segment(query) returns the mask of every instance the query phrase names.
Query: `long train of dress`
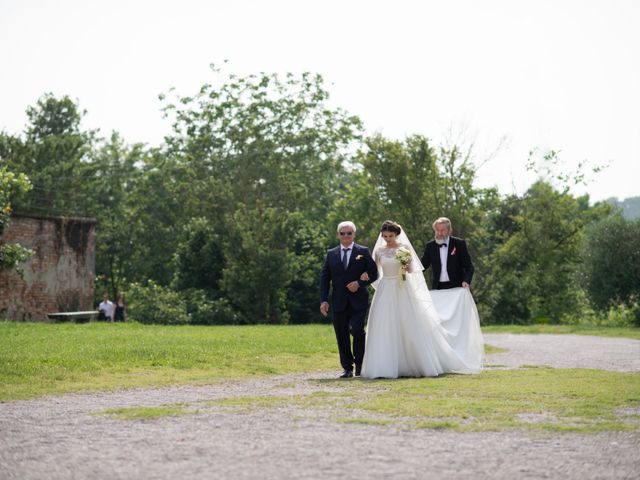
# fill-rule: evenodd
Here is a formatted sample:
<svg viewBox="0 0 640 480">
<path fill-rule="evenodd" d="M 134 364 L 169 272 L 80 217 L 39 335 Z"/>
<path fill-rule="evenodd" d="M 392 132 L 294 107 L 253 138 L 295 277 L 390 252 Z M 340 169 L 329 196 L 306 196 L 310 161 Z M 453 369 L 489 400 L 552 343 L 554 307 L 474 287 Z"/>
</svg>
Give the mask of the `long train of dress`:
<svg viewBox="0 0 640 480">
<path fill-rule="evenodd" d="M 484 346 L 476 305 L 468 289 L 461 288 L 431 291 L 427 289 L 421 272 L 406 275 L 406 281 L 401 278 L 400 264 L 394 257 L 393 251 L 376 259 L 383 274 L 378 284 L 371 306 L 368 321 L 365 355 L 361 375 L 366 378 L 387 378 L 435 376 L 445 373 L 476 373 L 482 369 Z"/>
</svg>

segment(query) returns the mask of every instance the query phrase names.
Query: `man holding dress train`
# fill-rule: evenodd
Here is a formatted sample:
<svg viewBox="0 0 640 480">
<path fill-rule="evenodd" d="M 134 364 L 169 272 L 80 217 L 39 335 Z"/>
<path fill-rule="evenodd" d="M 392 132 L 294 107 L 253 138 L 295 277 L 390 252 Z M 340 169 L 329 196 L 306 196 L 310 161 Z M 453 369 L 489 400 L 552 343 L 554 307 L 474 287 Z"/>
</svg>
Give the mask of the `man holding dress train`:
<svg viewBox="0 0 640 480">
<path fill-rule="evenodd" d="M 451 235 L 452 231 L 451 221 L 445 217 L 440 217 L 432 223 L 435 238 L 427 243 L 421 262 L 425 270 L 432 266 L 432 290 L 441 290 L 461 287 L 469 289 L 474 271 L 474 267 L 469 254 L 466 242 L 462 239 Z"/>
</svg>

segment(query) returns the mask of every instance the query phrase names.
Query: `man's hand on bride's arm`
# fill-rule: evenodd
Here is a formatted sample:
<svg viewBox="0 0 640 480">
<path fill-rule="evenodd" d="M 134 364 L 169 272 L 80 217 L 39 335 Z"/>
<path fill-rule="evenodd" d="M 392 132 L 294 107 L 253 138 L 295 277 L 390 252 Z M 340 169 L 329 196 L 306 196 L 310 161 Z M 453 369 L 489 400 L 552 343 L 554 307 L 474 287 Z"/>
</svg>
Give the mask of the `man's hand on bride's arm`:
<svg viewBox="0 0 640 480">
<path fill-rule="evenodd" d="M 464 288 L 468 288 L 466 289 L 470 288 L 470 287 L 469 283 L 463 281 L 461 285 Z"/>
<path fill-rule="evenodd" d="M 320 313 L 321 313 L 323 317 L 327 317 L 329 310 L 329 303 L 327 302 L 322 302 L 320 306 Z"/>
<path fill-rule="evenodd" d="M 360 280 L 363 281 L 367 282 L 370 279 L 367 272 L 365 272 L 360 276 Z"/>
</svg>

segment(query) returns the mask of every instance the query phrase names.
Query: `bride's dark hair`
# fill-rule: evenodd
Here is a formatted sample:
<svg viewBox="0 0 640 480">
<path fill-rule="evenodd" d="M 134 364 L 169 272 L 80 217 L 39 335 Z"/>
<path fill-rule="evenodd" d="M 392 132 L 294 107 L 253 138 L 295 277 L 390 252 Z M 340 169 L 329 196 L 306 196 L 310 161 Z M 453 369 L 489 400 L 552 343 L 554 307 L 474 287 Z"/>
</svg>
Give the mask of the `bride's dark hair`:
<svg viewBox="0 0 640 480">
<path fill-rule="evenodd" d="M 381 233 L 386 231 L 394 233 L 399 236 L 402 230 L 399 224 L 395 222 L 390 220 L 386 220 L 382 225 L 380 231 Z"/>
</svg>

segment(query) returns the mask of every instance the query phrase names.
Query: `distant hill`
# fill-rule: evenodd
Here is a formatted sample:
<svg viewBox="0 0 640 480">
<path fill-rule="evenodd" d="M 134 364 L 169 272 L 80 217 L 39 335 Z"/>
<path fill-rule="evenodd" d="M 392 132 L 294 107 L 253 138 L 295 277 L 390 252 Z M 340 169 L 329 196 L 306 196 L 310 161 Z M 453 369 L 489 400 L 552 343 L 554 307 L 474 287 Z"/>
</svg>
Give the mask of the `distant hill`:
<svg viewBox="0 0 640 480">
<path fill-rule="evenodd" d="M 630 197 L 620 202 L 615 196 L 605 201 L 621 209 L 623 217 L 630 220 L 640 219 L 640 196 Z"/>
</svg>

